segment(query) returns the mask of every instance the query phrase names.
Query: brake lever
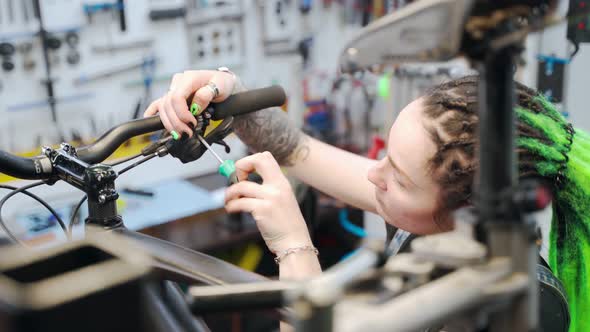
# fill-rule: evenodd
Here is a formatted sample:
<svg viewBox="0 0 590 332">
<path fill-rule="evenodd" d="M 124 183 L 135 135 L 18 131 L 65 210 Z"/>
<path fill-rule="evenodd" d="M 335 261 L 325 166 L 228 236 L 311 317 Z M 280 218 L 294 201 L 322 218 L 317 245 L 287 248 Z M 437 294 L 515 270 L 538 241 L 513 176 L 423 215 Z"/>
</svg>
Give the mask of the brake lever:
<svg viewBox="0 0 590 332">
<path fill-rule="evenodd" d="M 204 137 L 208 144 L 218 144 L 224 146 L 226 153 L 230 153 L 231 149 L 228 144 L 223 139 L 233 132 L 233 128 L 234 118 L 232 117 L 228 117 L 223 119 L 221 123 Z"/>
</svg>

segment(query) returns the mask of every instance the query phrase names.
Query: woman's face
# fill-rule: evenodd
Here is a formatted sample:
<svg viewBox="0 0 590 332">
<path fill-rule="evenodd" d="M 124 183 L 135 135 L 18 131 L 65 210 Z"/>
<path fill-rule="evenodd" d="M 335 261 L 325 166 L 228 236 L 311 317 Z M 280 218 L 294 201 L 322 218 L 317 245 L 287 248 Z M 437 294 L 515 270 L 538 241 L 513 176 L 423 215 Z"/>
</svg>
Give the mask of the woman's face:
<svg viewBox="0 0 590 332">
<path fill-rule="evenodd" d="M 377 211 L 389 224 L 415 234 L 430 234 L 450 229 L 448 222 L 435 222 L 433 215 L 437 206 L 437 199 L 440 190 L 438 185 L 433 181 L 432 176 L 428 171 L 428 162 L 434 155 L 436 148 L 424 126 L 427 120 L 423 115 L 421 100 L 417 99 L 405 107 L 400 113 L 390 130 L 387 148 L 387 155 L 381 160 L 369 171 L 368 178 L 375 186 L 375 195 L 377 203 Z"/>
</svg>

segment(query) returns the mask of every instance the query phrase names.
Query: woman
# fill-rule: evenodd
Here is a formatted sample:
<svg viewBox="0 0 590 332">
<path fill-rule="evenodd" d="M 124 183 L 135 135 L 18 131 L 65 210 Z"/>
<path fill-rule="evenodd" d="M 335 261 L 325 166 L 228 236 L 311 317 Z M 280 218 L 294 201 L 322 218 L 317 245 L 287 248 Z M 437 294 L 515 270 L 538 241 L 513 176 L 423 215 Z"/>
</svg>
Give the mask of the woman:
<svg viewBox="0 0 590 332">
<path fill-rule="evenodd" d="M 430 234 L 453 229 L 452 211 L 470 203 L 471 187 L 477 168 L 477 77 L 470 76 L 443 84 L 406 106 L 401 112 L 390 130 L 386 157 L 378 162 L 351 154 L 308 137 L 288 122 L 285 114 L 278 109 L 269 109 L 236 119 L 235 133 L 251 148 L 257 151 L 269 151 L 248 156 L 236 163 L 240 179 L 245 179 L 248 172 L 257 171 L 265 181 L 261 185 L 245 181 L 232 186 L 226 191 L 226 211 L 231 212 L 245 211 L 252 213 L 269 249 L 279 257 L 280 278 L 304 278 L 322 273 L 305 224 L 287 181 L 278 166 L 286 166 L 289 173 L 329 195 L 358 208 L 378 213 L 390 224 L 415 234 Z M 521 177 L 532 176 L 543 178 L 553 185 L 553 218 L 548 242 L 549 250 L 548 262 L 553 272 L 565 286 L 570 307 L 571 331 L 590 331 L 590 323 L 582 316 L 590 310 L 589 272 L 590 252 L 590 199 L 590 155 L 585 153 L 590 147 L 590 136 L 581 130 L 574 130 L 545 98 L 521 84 L 516 84 L 517 104 L 516 108 L 518 141 L 519 171 Z M 192 133 L 186 123 L 194 122 L 185 100 L 196 90 L 193 110 L 204 109 L 211 100 L 220 101 L 242 88 L 231 73 L 212 71 L 191 71 L 174 76 L 169 94 L 154 102 L 146 111 L 146 116 L 159 113 L 168 131 Z"/>
</svg>

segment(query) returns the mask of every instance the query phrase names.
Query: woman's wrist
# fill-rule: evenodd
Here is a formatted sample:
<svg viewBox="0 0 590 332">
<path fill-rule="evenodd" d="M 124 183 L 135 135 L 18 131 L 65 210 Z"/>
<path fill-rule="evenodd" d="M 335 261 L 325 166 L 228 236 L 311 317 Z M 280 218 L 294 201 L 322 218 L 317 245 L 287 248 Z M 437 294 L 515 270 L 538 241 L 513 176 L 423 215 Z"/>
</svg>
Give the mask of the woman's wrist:
<svg viewBox="0 0 590 332">
<path fill-rule="evenodd" d="M 285 256 L 280 260 L 279 267 L 279 280 L 299 280 L 311 278 L 320 275 L 322 271 L 319 262 L 318 257 L 314 251 L 308 250 L 301 250 Z"/>
<path fill-rule="evenodd" d="M 321 269 L 318 258 L 319 253 L 313 245 L 306 227 L 305 232 L 292 232 L 289 237 L 280 242 L 273 245 L 273 252 L 276 256 L 275 260 L 279 267 L 279 275 L 281 280 L 286 279 L 296 280 L 309 278 L 321 274 Z"/>
</svg>

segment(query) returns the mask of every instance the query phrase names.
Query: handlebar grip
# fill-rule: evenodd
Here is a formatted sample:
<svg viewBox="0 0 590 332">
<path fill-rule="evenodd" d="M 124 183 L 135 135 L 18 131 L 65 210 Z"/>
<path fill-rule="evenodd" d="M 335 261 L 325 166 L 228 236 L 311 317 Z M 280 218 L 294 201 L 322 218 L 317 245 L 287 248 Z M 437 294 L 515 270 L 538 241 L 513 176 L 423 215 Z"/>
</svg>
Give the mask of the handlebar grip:
<svg viewBox="0 0 590 332">
<path fill-rule="evenodd" d="M 211 116 L 215 120 L 220 120 L 230 116 L 237 116 L 271 107 L 280 106 L 284 104 L 286 100 L 286 95 L 284 89 L 278 85 L 264 88 L 251 90 L 233 95 L 229 97 L 223 102 L 212 104 L 214 111 Z"/>
<path fill-rule="evenodd" d="M 46 157 L 25 158 L 13 155 L 4 151 L 0 150 L 0 172 L 19 179 L 46 179 L 51 173 L 51 164 Z"/>
</svg>

